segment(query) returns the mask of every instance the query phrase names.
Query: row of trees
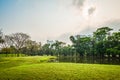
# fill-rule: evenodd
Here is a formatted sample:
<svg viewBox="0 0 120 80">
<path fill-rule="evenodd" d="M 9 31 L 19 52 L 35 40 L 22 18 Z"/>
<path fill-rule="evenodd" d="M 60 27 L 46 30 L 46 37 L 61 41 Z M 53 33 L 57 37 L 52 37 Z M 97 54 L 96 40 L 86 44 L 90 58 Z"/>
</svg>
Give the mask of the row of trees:
<svg viewBox="0 0 120 80">
<path fill-rule="evenodd" d="M 0 35 L 0 40 L 1 50 L 0 52 L 6 54 L 6 55 L 11 53 L 12 54 L 17 54 L 18 57 L 20 53 L 22 53 L 26 55 L 47 55 L 64 56 L 83 56 L 81 57 L 87 56 L 98 57 L 102 58 L 106 57 L 110 58 L 111 57 L 120 57 L 120 31 L 114 32 L 111 31 L 114 30 L 108 27 L 101 27 L 103 28 L 99 28 L 94 32 L 92 33 L 94 34 L 89 36 L 85 35 L 80 35 L 70 36 L 70 39 L 72 43 L 72 45 L 65 45 L 67 44 L 61 41 L 57 41 L 57 40 L 53 42 L 42 45 L 41 44 L 40 42 L 32 41 L 30 38 L 30 36 L 24 33 L 16 33 L 8 35 L 3 35 L 1 31 Z"/>
</svg>

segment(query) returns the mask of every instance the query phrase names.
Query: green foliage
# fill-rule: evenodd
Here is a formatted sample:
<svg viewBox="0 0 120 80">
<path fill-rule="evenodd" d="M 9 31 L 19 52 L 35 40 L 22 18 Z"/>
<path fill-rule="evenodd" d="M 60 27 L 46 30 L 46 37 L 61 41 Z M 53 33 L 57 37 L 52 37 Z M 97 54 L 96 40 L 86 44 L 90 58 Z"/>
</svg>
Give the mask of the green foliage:
<svg viewBox="0 0 120 80">
<path fill-rule="evenodd" d="M 41 50 L 41 43 L 37 43 L 36 41 L 29 40 L 27 41 L 26 42 L 24 47 L 20 49 L 21 52 L 27 55 L 32 55 L 30 56 L 39 55 L 39 51 Z"/>
<path fill-rule="evenodd" d="M 41 49 L 42 53 L 42 54 L 47 55 L 54 55 L 55 53 L 56 52 L 52 49 L 50 44 L 44 44 L 42 47 L 42 51 Z"/>
<path fill-rule="evenodd" d="M 10 48 L 2 48 L 1 53 L 8 54 L 12 53 L 14 51 Z"/>
<path fill-rule="evenodd" d="M 100 28 L 99 28 L 94 32 L 92 36 L 88 36 L 84 35 L 84 36 L 82 35 L 70 36 L 70 39 L 73 44 L 74 49 L 75 47 L 76 53 L 77 51 L 80 55 L 81 56 L 87 56 L 85 55 L 92 56 L 96 56 L 102 58 L 104 58 L 105 55 L 109 55 L 108 56 L 112 55 L 114 56 L 119 54 L 120 50 L 120 31 L 111 33 L 111 32 L 109 31 L 114 30 L 108 27 L 102 27 Z"/>
<path fill-rule="evenodd" d="M 101 41 L 106 40 L 107 35 L 109 35 L 109 32 L 112 30 L 114 30 L 108 27 L 101 27 L 103 28 L 99 28 L 95 31 L 97 32 L 92 33 L 95 35 L 93 35 L 96 40 L 97 41 Z"/>
<path fill-rule="evenodd" d="M 87 36 L 84 36 L 78 35 L 74 37 L 72 35 L 70 38 L 73 43 L 73 45 L 76 50 L 80 55 L 81 56 L 85 55 L 83 54 L 88 54 L 90 52 L 91 42 L 91 37 Z M 75 41 L 74 42 L 74 40 L 75 40 Z"/>
<path fill-rule="evenodd" d="M 98 28 L 94 33 L 93 31 L 93 35 L 88 36 L 86 35 L 82 35 L 70 36 L 70 39 L 72 43 L 72 45 L 64 45 L 67 44 L 61 41 L 56 40 L 56 41 L 51 43 L 47 43 L 43 45 L 40 45 L 42 44 L 35 41 L 32 41 L 30 38 L 30 36 L 24 33 L 16 33 L 9 35 L 5 35 L 3 39 L 3 36 L 1 30 L 0 33 L 0 40 L 3 40 L 3 42 L 0 42 L 1 44 L 1 48 L 0 50 L 2 54 L 6 54 L 7 55 L 12 53 L 17 54 L 18 54 L 19 57 L 19 53 L 23 53 L 23 54 L 32 56 L 39 55 L 46 55 L 63 56 L 73 56 L 77 54 L 77 56 L 96 56 L 102 58 L 103 58 L 107 55 L 108 56 L 112 55 L 115 56 L 120 54 L 120 31 L 116 32 L 109 32 L 114 29 L 112 29 L 108 27 L 100 27 L 102 28 Z"/>
<path fill-rule="evenodd" d="M 72 46 L 68 45 L 69 46 L 65 46 L 60 49 L 60 55 L 65 56 L 76 56 L 75 53 L 75 51 Z"/>
<path fill-rule="evenodd" d="M 113 56 L 114 56 L 119 54 L 120 56 L 120 32 L 116 32 L 112 33 L 112 35 L 108 37 L 109 41 L 109 46 L 111 47 L 107 48 L 107 52 L 111 53 Z"/>
<path fill-rule="evenodd" d="M 17 57 L 17 54 L 12 53 L 10 54 L 0 54 L 0 58 L 3 57 Z M 27 55 L 21 53 L 20 52 L 19 57 L 23 57 Z"/>
</svg>

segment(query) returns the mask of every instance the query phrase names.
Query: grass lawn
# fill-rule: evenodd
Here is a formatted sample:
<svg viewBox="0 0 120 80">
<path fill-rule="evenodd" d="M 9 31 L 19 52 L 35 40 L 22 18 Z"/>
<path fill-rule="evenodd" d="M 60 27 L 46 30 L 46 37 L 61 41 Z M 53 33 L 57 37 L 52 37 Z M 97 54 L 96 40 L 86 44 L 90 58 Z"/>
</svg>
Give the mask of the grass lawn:
<svg viewBox="0 0 120 80">
<path fill-rule="evenodd" d="M 0 80 L 120 80 L 120 66 L 118 65 L 108 65 L 92 64 L 88 64 L 70 63 L 58 63 L 48 62 L 52 59 L 56 57 L 50 56 L 37 56 L 35 57 L 18 57 L 0 58 Z"/>
</svg>

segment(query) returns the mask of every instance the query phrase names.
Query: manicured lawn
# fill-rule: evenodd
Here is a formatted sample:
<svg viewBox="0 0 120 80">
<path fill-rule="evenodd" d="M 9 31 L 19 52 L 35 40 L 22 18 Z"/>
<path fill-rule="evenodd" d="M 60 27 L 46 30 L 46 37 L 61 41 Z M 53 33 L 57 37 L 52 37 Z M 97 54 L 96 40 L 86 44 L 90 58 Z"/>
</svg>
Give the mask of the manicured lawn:
<svg viewBox="0 0 120 80">
<path fill-rule="evenodd" d="M 4 58 L 0 58 L 0 80 L 120 80 L 120 66 L 118 65 L 106 65 L 94 64 L 90 64 L 68 63 L 55 63 L 47 62 L 51 59 L 56 58 L 52 56 L 46 57 L 48 56 L 44 56 L 42 57 L 21 57 L 17 58 L 17 57 Z"/>
</svg>

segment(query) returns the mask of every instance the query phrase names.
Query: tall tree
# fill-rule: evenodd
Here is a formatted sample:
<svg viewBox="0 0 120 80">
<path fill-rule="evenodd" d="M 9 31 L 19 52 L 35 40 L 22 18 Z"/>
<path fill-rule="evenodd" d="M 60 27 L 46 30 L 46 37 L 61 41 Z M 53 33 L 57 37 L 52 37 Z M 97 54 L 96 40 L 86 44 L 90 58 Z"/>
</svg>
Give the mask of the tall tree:
<svg viewBox="0 0 120 80">
<path fill-rule="evenodd" d="M 101 41 L 105 41 L 107 37 L 110 33 L 111 29 L 112 30 L 114 29 L 107 27 L 101 27 L 103 28 L 98 28 L 93 34 L 94 37 L 97 42 Z"/>
<path fill-rule="evenodd" d="M 91 42 L 91 38 L 88 36 L 80 35 L 76 35 L 78 36 L 70 36 L 70 40 L 72 41 L 74 47 L 81 57 L 82 56 L 87 55 L 90 51 Z"/>
<path fill-rule="evenodd" d="M 19 57 L 20 49 L 23 48 L 25 45 L 26 41 L 30 39 L 30 36 L 24 33 L 14 33 L 10 35 L 9 34 L 10 38 L 11 42 L 12 40 L 12 45 L 16 47 L 14 48 L 16 48 L 18 53 L 17 53 Z"/>
<path fill-rule="evenodd" d="M 120 30 L 119 32 L 115 32 L 110 36 L 108 37 L 109 41 L 109 48 L 106 50 L 110 53 L 112 53 L 112 57 L 116 57 L 114 56 L 119 55 L 120 58 Z"/>
<path fill-rule="evenodd" d="M 104 43 L 105 43 L 106 40 L 107 42 L 107 38 L 109 35 L 111 30 L 114 30 L 108 27 L 101 27 L 103 28 L 99 28 L 96 30 L 97 31 L 93 33 L 93 35 L 95 42 L 96 52 L 98 55 L 99 56 L 101 57 L 99 58 L 104 58 L 105 53 L 107 48 Z"/>
<path fill-rule="evenodd" d="M 52 44 L 52 48 L 53 46 L 55 50 L 55 52 L 57 55 L 58 57 L 60 54 L 60 48 L 61 48 L 67 43 L 65 43 L 61 41 L 56 40 L 55 43 Z"/>
<path fill-rule="evenodd" d="M 43 54 L 49 55 L 53 55 L 52 50 L 50 46 L 50 44 L 45 44 L 42 46 L 42 50 Z"/>
</svg>

